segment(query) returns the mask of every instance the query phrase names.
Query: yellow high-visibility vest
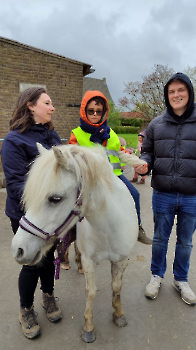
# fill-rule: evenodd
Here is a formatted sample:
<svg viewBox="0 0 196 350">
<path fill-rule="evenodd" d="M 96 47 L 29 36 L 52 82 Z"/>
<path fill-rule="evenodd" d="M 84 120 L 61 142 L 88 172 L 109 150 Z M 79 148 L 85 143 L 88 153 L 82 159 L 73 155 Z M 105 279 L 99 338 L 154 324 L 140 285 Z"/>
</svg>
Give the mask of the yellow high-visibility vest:
<svg viewBox="0 0 196 350">
<path fill-rule="evenodd" d="M 110 137 L 107 141 L 106 148 L 106 152 L 113 169 L 114 174 L 118 176 L 122 175 L 121 164 L 118 154 L 118 152 L 120 149 L 120 141 L 116 133 L 110 128 Z M 94 147 L 95 145 L 96 144 L 90 141 L 91 134 L 86 132 L 81 129 L 81 127 L 78 127 L 72 130 L 72 131 L 76 138 L 79 145 L 81 146 L 90 147 Z"/>
</svg>

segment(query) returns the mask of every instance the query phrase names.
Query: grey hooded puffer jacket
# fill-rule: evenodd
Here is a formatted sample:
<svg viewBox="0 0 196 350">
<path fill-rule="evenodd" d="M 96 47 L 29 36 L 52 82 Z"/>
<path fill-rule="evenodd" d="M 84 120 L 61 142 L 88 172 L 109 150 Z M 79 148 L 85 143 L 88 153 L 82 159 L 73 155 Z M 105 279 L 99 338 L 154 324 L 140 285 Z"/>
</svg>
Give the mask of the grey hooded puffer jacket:
<svg viewBox="0 0 196 350">
<path fill-rule="evenodd" d="M 145 160 L 148 164 L 148 172 L 152 171 L 152 177 L 151 186 L 158 191 L 167 192 L 177 192 L 189 195 L 196 195 L 196 105 L 193 101 L 190 116 L 186 115 L 184 120 L 180 117 L 180 122 L 169 113 L 169 108 L 167 108 L 164 114 L 152 120 L 148 126 L 142 149 L 142 154 L 141 159 Z"/>
</svg>

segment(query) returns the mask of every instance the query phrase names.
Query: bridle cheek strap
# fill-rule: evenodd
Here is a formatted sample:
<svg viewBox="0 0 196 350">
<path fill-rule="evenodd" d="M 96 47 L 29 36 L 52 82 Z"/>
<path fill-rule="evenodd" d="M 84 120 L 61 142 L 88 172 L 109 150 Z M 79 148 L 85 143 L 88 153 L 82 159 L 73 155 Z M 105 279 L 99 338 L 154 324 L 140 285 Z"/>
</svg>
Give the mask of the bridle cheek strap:
<svg viewBox="0 0 196 350">
<path fill-rule="evenodd" d="M 31 222 L 24 216 L 20 219 L 19 224 L 20 227 L 27 232 L 36 236 L 50 243 L 50 238 L 52 242 L 54 241 L 54 237 L 57 237 L 68 228 L 75 217 L 78 216 L 78 220 L 76 221 L 80 221 L 84 218 L 81 214 L 80 206 L 82 205 L 82 201 L 81 194 L 80 194 L 77 199 L 73 209 L 65 220 L 62 225 L 61 225 L 56 229 L 52 235 L 40 229 Z M 77 209 L 76 211 L 77 207 L 79 207 L 78 210 Z"/>
<path fill-rule="evenodd" d="M 40 229 L 36 226 L 31 223 L 25 216 L 22 216 L 22 217 L 19 222 L 19 226 L 24 230 L 29 233 L 34 235 L 46 241 L 50 238 L 50 234 Z"/>
<path fill-rule="evenodd" d="M 80 212 L 78 211 L 71 211 L 71 212 L 63 224 L 55 230 L 53 235 L 51 235 L 48 233 L 40 229 L 36 226 L 34 225 L 24 216 L 20 219 L 19 224 L 20 227 L 27 232 L 36 236 L 50 243 L 50 238 L 53 243 L 54 239 L 54 235 L 56 237 L 60 236 L 61 233 L 66 230 L 66 229 L 71 223 L 76 216 L 78 216 L 78 220 L 76 221 L 80 221 L 84 218 L 82 217 L 80 217 Z"/>
</svg>

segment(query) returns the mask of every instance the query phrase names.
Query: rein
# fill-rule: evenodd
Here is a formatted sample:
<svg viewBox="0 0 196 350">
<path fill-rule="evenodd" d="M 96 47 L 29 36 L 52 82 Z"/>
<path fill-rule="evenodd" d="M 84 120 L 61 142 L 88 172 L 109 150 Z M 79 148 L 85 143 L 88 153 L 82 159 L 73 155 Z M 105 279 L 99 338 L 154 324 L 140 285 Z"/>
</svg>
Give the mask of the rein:
<svg viewBox="0 0 196 350">
<path fill-rule="evenodd" d="M 52 235 L 40 229 L 31 222 L 24 216 L 20 219 L 19 224 L 20 227 L 27 232 L 36 236 L 42 239 L 48 243 L 52 243 L 54 242 L 54 238 L 57 238 L 62 232 L 66 230 L 66 229 L 77 215 L 78 217 L 78 221 L 80 221 L 84 218 L 81 214 L 81 210 L 80 208 L 82 204 L 82 199 L 81 194 L 79 189 L 76 201 L 73 209 L 63 223 L 56 229 Z"/>
</svg>

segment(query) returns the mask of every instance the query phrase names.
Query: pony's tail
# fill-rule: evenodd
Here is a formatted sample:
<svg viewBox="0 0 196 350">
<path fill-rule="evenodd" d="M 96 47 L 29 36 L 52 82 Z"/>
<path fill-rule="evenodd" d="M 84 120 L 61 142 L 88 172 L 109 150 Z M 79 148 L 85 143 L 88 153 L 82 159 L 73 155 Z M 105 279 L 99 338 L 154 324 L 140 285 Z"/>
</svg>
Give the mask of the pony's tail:
<svg viewBox="0 0 196 350">
<path fill-rule="evenodd" d="M 123 163 L 124 163 L 130 166 L 137 165 L 142 165 L 146 164 L 146 162 L 140 159 L 135 155 L 127 153 L 126 153 L 123 151 L 119 151 L 118 153 L 120 161 Z"/>
</svg>

